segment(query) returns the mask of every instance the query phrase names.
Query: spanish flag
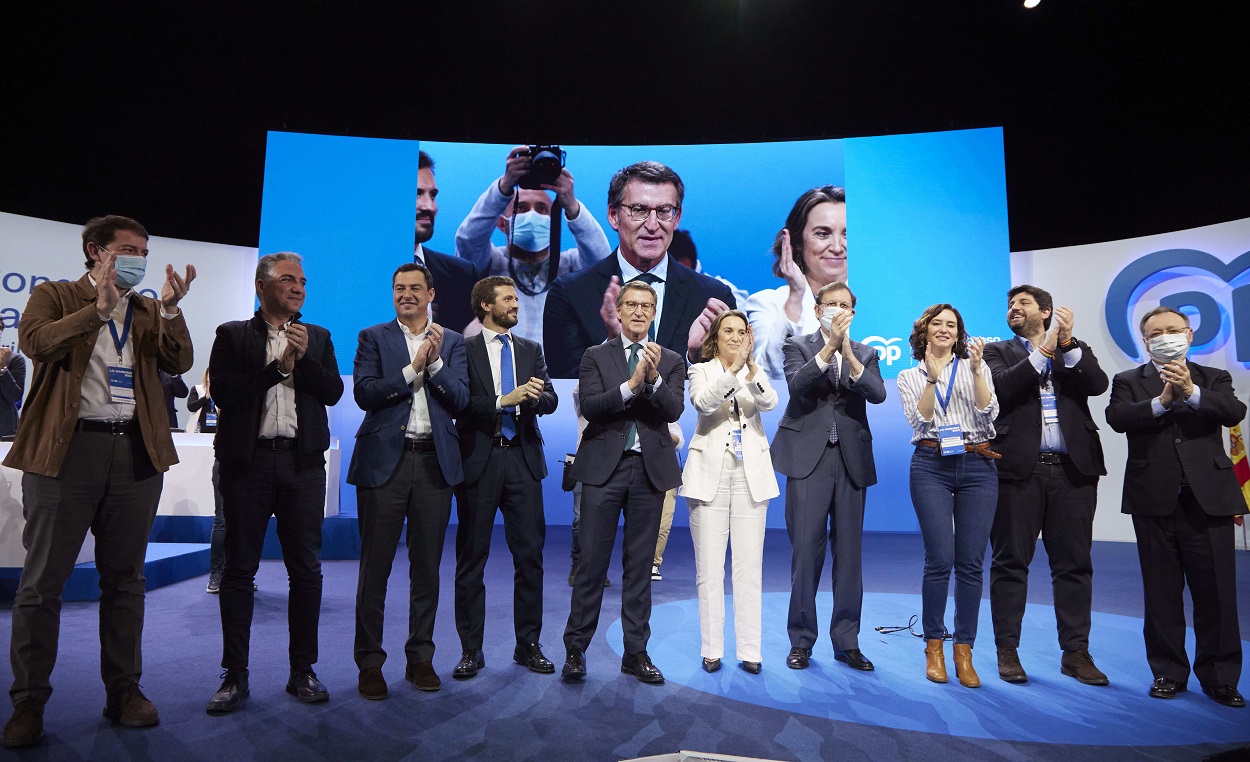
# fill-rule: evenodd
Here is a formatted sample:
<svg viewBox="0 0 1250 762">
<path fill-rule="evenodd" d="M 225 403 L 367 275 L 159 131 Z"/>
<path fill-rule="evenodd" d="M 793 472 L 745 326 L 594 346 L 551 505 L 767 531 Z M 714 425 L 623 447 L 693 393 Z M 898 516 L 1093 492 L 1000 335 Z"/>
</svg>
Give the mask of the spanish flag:
<svg viewBox="0 0 1250 762">
<path fill-rule="evenodd" d="M 1250 464 L 1247 460 L 1247 455 L 1239 424 L 1229 429 L 1230 441 L 1230 455 L 1233 462 L 1233 470 L 1240 484 L 1243 496 L 1250 505 Z M 1235 516 L 1234 520 L 1237 526 L 1241 526 L 1243 522 L 1243 516 Z"/>
</svg>

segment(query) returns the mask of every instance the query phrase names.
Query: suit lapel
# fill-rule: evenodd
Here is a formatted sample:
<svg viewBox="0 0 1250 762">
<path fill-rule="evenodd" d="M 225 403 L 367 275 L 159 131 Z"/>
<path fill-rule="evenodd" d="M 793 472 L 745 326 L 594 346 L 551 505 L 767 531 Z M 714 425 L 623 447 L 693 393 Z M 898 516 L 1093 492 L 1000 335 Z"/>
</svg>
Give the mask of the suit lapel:
<svg viewBox="0 0 1250 762">
<path fill-rule="evenodd" d="M 478 372 L 470 375 L 476 377 L 476 382 L 482 394 L 494 394 L 493 377 L 484 334 L 479 333 L 467 340 L 469 357 L 472 366 L 476 367 Z"/>
<path fill-rule="evenodd" d="M 656 342 L 668 348 L 678 345 L 673 343 L 678 329 L 683 322 L 682 318 L 690 295 L 694 292 L 687 274 L 676 262 L 669 258 L 661 322 L 656 335 Z"/>
<path fill-rule="evenodd" d="M 1141 366 L 1140 379 L 1142 387 L 1146 393 L 1148 398 L 1153 398 L 1159 396 L 1162 392 L 1165 385 L 1153 364 L 1149 362 Z"/>
<path fill-rule="evenodd" d="M 610 379 L 617 385 L 629 379 L 628 368 L 625 357 L 625 343 L 622 335 L 615 338 L 610 341 L 605 345 L 611 349 L 609 353 L 611 357 L 609 361 L 610 365 L 617 375 L 616 380 Z"/>
</svg>

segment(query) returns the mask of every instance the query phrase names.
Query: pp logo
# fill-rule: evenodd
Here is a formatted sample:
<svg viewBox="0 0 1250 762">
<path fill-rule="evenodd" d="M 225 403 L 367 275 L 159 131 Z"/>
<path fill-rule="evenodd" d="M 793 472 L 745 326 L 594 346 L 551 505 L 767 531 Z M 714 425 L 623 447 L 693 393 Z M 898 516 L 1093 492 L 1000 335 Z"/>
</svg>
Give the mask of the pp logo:
<svg viewBox="0 0 1250 762">
<path fill-rule="evenodd" d="M 1124 268 L 1110 284 L 1105 303 L 1105 317 L 1112 340 L 1130 358 L 1143 362 L 1144 355 L 1133 316 L 1137 304 L 1147 291 L 1174 278 L 1197 275 L 1213 275 L 1231 286 L 1250 270 L 1250 252 L 1245 252 L 1226 264 L 1207 252 L 1189 249 L 1170 249 L 1147 254 Z M 1194 352 L 1211 351 L 1227 341 L 1230 326 L 1235 334 L 1235 355 L 1238 362 L 1250 363 L 1250 283 L 1231 288 L 1231 321 L 1224 319 L 1230 312 L 1207 291 L 1179 291 L 1159 298 L 1159 304 L 1198 318 L 1193 340 Z"/>
<path fill-rule="evenodd" d="M 889 366 L 894 362 L 902 358 L 902 347 L 897 344 L 903 340 L 899 337 L 888 339 L 875 335 L 864 338 L 863 343 L 871 347 L 877 352 L 879 359 Z"/>
</svg>

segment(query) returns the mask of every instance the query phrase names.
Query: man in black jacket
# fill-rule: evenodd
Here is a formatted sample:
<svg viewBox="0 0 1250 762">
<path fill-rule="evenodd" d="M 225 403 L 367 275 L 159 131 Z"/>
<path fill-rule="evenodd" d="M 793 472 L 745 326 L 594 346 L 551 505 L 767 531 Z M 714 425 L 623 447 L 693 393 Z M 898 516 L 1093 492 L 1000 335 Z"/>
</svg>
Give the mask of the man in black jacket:
<svg viewBox="0 0 1250 762">
<path fill-rule="evenodd" d="M 219 325 L 210 360 L 210 386 L 221 409 L 215 441 L 226 524 L 226 561 L 220 588 L 224 681 L 205 708 L 210 713 L 234 712 L 248 695 L 248 661 L 254 601 L 253 585 L 270 516 L 275 516 L 289 581 L 290 678 L 285 689 L 303 703 L 328 701 L 328 693 L 312 671 L 318 655 L 317 633 L 322 593 L 320 555 L 326 486 L 325 452 L 331 445 L 326 407 L 338 403 L 344 388 L 328 330 L 299 321 L 306 283 L 299 254 L 284 252 L 261 257 L 254 280 L 261 307 L 252 319 Z"/>
<path fill-rule="evenodd" d="M 998 503 L 991 535 L 992 556 L 990 592 L 1000 678 L 1016 684 L 1028 681 L 1017 655 L 1027 594 L 1028 572 L 1040 531 L 1049 557 L 1059 642 L 1062 649 L 1061 672 L 1089 685 L 1108 685 L 1107 678 L 1095 665 L 1088 651 L 1092 593 L 1092 529 L 1099 476 L 1106 474 L 1097 428 L 1090 416 L 1088 399 L 1106 391 L 1108 379 L 1088 345 L 1073 338 L 1073 312 L 1067 307 L 1054 308 L 1050 293 L 1030 285 L 1020 285 L 1009 290 L 1007 320 L 1015 338 L 985 345 L 984 359 L 990 368 L 1000 405 L 992 448 L 1000 454 Z"/>
</svg>

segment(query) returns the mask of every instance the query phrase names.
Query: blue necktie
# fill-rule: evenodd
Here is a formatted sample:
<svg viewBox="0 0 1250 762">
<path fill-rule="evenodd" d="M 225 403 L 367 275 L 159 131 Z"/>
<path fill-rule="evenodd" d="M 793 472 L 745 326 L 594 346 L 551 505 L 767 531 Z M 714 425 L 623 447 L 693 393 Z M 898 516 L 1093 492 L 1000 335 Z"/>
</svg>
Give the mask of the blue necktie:
<svg viewBox="0 0 1250 762">
<path fill-rule="evenodd" d="M 641 273 L 629 282 L 641 282 L 650 285 L 658 282 L 662 282 L 662 279 L 651 273 Z M 657 326 L 654 317 L 649 326 L 648 333 L 648 340 L 655 341 Z"/>
<path fill-rule="evenodd" d="M 841 369 L 838 364 L 838 357 L 836 354 L 831 362 L 830 369 L 833 370 L 833 379 L 835 394 L 840 390 L 840 377 Z M 831 419 L 828 440 L 830 444 L 837 444 L 838 440 L 838 435 L 836 421 L 836 415 Z"/>
<path fill-rule="evenodd" d="M 502 344 L 500 364 L 500 379 L 502 395 L 505 396 L 515 390 L 514 367 L 512 353 L 510 347 L 509 336 L 501 333 L 497 338 Z M 502 409 L 501 431 L 503 438 L 510 440 L 516 436 L 516 430 L 515 407 L 506 407 Z"/>
<path fill-rule="evenodd" d="M 629 376 L 632 377 L 638 365 L 638 353 L 641 345 L 638 342 L 630 345 L 630 356 L 628 362 L 628 368 Z M 632 451 L 637 438 L 637 425 L 632 421 L 626 438 L 625 451 Z"/>
</svg>

